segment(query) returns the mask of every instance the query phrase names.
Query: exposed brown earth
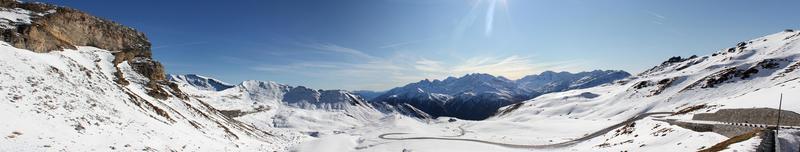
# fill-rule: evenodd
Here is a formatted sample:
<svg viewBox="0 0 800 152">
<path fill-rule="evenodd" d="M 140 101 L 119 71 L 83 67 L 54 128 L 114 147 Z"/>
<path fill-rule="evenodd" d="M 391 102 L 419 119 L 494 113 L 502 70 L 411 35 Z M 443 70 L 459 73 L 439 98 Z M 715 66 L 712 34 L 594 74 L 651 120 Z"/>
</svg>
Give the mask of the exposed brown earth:
<svg viewBox="0 0 800 152">
<path fill-rule="evenodd" d="M 747 140 L 759 134 L 762 130 L 760 129 L 755 129 L 751 131 L 734 137 L 730 138 L 711 147 L 706 149 L 700 150 L 700 152 L 714 152 L 721 151 L 727 149 L 729 145 Z"/>
</svg>

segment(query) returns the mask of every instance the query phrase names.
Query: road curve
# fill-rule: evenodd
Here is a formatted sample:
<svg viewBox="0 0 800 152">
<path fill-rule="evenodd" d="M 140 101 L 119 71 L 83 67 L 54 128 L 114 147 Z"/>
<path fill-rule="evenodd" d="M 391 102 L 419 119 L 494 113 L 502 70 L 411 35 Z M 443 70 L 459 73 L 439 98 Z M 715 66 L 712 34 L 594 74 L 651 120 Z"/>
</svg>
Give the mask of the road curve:
<svg viewBox="0 0 800 152">
<path fill-rule="evenodd" d="M 537 149 L 552 148 L 557 148 L 570 146 L 605 134 L 610 131 L 628 124 L 635 121 L 640 120 L 647 117 L 652 115 L 665 114 L 672 114 L 672 112 L 653 112 L 649 113 L 643 113 L 616 124 L 613 125 L 594 132 L 586 136 L 568 141 L 552 144 L 531 145 L 513 144 L 504 143 L 496 142 L 474 139 L 456 138 L 444 137 L 388 137 L 386 136 L 408 134 L 410 133 L 387 133 L 377 136 L 381 139 L 390 140 L 439 140 L 462 141 L 475 142 L 500 146 L 511 148 L 533 148 Z"/>
</svg>

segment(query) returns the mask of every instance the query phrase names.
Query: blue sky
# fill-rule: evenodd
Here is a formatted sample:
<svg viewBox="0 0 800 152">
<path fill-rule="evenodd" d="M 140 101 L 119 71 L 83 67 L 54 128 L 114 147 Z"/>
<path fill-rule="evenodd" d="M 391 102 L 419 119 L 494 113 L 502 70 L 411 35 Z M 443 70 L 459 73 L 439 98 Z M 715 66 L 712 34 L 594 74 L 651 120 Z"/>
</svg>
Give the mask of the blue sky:
<svg viewBox="0 0 800 152">
<path fill-rule="evenodd" d="M 131 1 L 75 1 L 45 0 L 44 2 L 73 7 L 135 28 L 145 33 L 153 44 L 154 57 L 165 65 L 168 73 L 177 74 L 191 73 L 210 76 L 232 83 L 248 80 L 268 80 L 293 85 L 300 85 L 324 89 L 383 90 L 424 79 L 438 79 L 478 72 L 504 76 L 513 79 L 547 70 L 576 72 L 597 69 L 617 69 L 637 73 L 656 65 L 672 56 L 705 55 L 742 41 L 800 26 L 800 15 L 796 15 L 800 1 L 706 0 L 610 0 L 606 1 L 584 0 L 301 0 L 184 1 L 161 1 L 153 0 Z"/>
</svg>

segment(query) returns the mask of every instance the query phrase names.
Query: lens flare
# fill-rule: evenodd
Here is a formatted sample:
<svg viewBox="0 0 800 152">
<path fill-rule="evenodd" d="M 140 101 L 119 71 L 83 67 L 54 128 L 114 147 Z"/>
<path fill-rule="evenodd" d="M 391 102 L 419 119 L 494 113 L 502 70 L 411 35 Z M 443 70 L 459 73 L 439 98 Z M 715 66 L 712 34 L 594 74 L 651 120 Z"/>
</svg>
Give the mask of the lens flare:
<svg viewBox="0 0 800 152">
<path fill-rule="evenodd" d="M 485 27 L 484 34 L 489 37 L 492 33 L 494 27 L 495 21 L 494 17 L 498 8 L 498 7 L 502 7 L 498 9 L 500 9 L 504 11 L 506 11 L 506 15 L 508 15 L 508 1 L 506 0 L 487 0 L 488 6 L 485 18 Z"/>
<path fill-rule="evenodd" d="M 494 21 L 494 17 L 496 5 L 498 2 L 498 0 L 490 0 L 489 3 L 490 3 L 487 11 L 486 16 L 485 29 L 484 34 L 487 36 L 491 35 L 493 28 Z"/>
</svg>

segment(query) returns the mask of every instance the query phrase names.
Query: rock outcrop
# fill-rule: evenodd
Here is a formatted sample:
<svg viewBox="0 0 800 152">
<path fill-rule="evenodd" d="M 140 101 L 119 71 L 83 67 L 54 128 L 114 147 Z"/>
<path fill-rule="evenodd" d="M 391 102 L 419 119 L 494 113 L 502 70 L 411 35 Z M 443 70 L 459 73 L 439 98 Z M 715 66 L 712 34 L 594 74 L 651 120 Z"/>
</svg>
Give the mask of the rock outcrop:
<svg viewBox="0 0 800 152">
<path fill-rule="evenodd" d="M 0 39 L 16 47 L 42 53 L 67 49 L 76 49 L 76 46 L 91 46 L 115 52 L 114 64 L 116 65 L 127 61 L 136 71 L 150 80 L 148 86 L 152 89 L 151 94 L 162 94 L 159 83 L 167 83 L 162 64 L 152 59 L 151 44 L 143 33 L 115 22 L 93 16 L 75 9 L 41 3 L 29 2 L 21 2 L 14 0 L 0 0 L 0 9 L 7 11 L 14 11 L 29 16 L 29 20 L 7 20 L 8 25 L 4 25 L 4 28 L 0 29 Z M 124 85 L 129 84 L 117 69 L 117 83 Z"/>
</svg>

